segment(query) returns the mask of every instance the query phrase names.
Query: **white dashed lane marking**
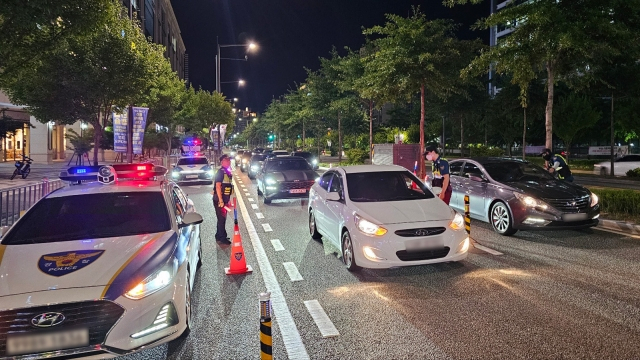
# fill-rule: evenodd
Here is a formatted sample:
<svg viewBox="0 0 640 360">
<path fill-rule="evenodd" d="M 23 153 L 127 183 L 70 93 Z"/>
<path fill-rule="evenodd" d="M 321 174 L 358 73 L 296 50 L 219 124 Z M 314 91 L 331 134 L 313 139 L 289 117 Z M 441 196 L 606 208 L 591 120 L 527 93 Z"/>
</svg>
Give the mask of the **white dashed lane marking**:
<svg viewBox="0 0 640 360">
<path fill-rule="evenodd" d="M 306 307 L 320 331 L 324 339 L 325 338 L 330 337 L 334 337 L 339 335 L 338 331 L 322 307 L 317 300 L 311 300 L 307 301 L 303 301 Z"/>
<path fill-rule="evenodd" d="M 263 214 L 261 213 L 256 213 L 256 217 L 259 219 L 263 219 L 265 218 Z"/>
<path fill-rule="evenodd" d="M 273 230 L 269 224 L 268 223 L 266 224 L 261 224 L 262 226 L 264 231 L 267 232 L 272 232 Z"/>
<path fill-rule="evenodd" d="M 277 251 L 284 251 L 285 249 L 282 245 L 279 239 L 272 239 L 271 242 L 276 252 Z"/>
<path fill-rule="evenodd" d="M 241 187 L 243 188 L 247 187 L 243 184 L 241 184 Z"/>
<path fill-rule="evenodd" d="M 304 280 L 302 276 L 299 272 L 296 266 L 293 262 L 284 262 L 283 265 L 289 276 L 292 282 L 297 281 L 302 281 Z"/>
<path fill-rule="evenodd" d="M 252 198 L 248 198 L 248 201 L 250 202 L 254 202 L 256 201 Z"/>
<path fill-rule="evenodd" d="M 255 210 L 259 209 L 259 208 L 257 204 L 251 204 L 252 209 L 256 209 Z"/>
</svg>

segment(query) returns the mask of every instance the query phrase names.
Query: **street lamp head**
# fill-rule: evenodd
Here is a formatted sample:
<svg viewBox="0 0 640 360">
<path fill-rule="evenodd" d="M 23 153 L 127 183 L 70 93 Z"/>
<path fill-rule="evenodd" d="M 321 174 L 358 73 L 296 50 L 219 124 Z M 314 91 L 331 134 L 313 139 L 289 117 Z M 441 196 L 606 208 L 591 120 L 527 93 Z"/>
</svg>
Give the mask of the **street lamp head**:
<svg viewBox="0 0 640 360">
<path fill-rule="evenodd" d="M 233 101 L 236 102 L 238 101 L 238 98 L 233 98 Z"/>
<path fill-rule="evenodd" d="M 245 81 L 243 80 L 239 80 L 238 82 L 240 86 L 244 86 L 245 85 Z"/>
<path fill-rule="evenodd" d="M 254 43 L 252 42 L 248 44 L 249 51 L 250 50 L 255 50 L 257 47 L 258 46 Z"/>
<path fill-rule="evenodd" d="M 258 119 L 259 118 L 253 118 L 253 120 L 255 123 Z"/>
</svg>

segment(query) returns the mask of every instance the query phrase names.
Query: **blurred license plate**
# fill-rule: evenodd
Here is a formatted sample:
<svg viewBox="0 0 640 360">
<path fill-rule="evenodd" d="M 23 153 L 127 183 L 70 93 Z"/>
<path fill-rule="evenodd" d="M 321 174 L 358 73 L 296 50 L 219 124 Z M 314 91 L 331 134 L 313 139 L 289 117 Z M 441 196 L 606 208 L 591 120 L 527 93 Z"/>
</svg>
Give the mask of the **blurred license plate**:
<svg viewBox="0 0 640 360">
<path fill-rule="evenodd" d="M 562 217 L 563 221 L 568 222 L 585 220 L 588 218 L 588 214 L 584 213 L 577 213 L 575 214 L 563 214 Z"/>
<path fill-rule="evenodd" d="M 52 332 L 44 334 L 30 335 L 7 337 L 6 344 L 6 351 L 7 355 L 13 355 L 37 353 L 54 350 L 59 350 L 63 349 L 89 345 L 89 338 L 88 329 L 76 329 L 76 330 L 57 332 Z"/>
<path fill-rule="evenodd" d="M 306 193 L 306 189 L 292 189 L 288 191 L 290 192 L 288 193 Z"/>
<path fill-rule="evenodd" d="M 405 241 L 406 252 L 440 249 L 444 248 L 444 241 L 441 237 L 437 236 L 437 237 Z"/>
<path fill-rule="evenodd" d="M 198 175 L 188 175 L 184 178 L 189 179 L 197 179 L 198 177 Z"/>
</svg>

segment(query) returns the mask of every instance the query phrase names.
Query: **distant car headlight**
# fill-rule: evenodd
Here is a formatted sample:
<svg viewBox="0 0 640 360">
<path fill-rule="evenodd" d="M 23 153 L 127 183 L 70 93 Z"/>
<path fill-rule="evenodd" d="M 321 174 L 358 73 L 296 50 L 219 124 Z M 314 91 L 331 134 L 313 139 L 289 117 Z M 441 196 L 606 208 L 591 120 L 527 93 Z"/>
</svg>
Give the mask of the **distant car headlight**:
<svg viewBox="0 0 640 360">
<path fill-rule="evenodd" d="M 259 167 L 258 165 L 252 165 L 251 168 L 251 170 L 256 171 L 260 168 Z"/>
<path fill-rule="evenodd" d="M 530 207 L 539 209 L 543 210 L 547 210 L 549 207 L 547 204 L 542 201 L 527 195 L 518 192 L 514 192 L 515 197 L 523 203 L 526 207 Z"/>
<path fill-rule="evenodd" d="M 591 193 L 591 201 L 590 206 L 593 207 L 597 205 L 599 201 L 599 200 L 598 196 L 594 193 Z"/>
<path fill-rule="evenodd" d="M 387 229 L 362 218 L 356 214 L 355 221 L 358 229 L 363 233 L 367 235 L 382 236 L 387 233 Z"/>
<path fill-rule="evenodd" d="M 239 155 L 236 155 L 235 158 L 236 162 L 239 162 L 241 158 Z"/>
<path fill-rule="evenodd" d="M 268 179 L 265 179 L 266 184 L 269 185 L 275 185 L 277 183 L 275 179 L 271 178 L 266 178 Z"/>
<path fill-rule="evenodd" d="M 213 169 L 209 169 L 208 171 L 207 169 L 207 175 L 211 177 L 213 177 L 214 174 L 214 170 Z"/>
<path fill-rule="evenodd" d="M 138 284 L 133 288 L 124 294 L 128 298 L 135 300 L 139 300 L 156 292 L 169 285 L 173 279 L 177 272 L 178 266 L 177 259 L 173 259 L 173 260 L 151 275 Z"/>
<path fill-rule="evenodd" d="M 232 152 L 234 151 L 230 152 L 230 156 L 233 157 L 237 156 L 236 155 L 236 152 Z"/>
<path fill-rule="evenodd" d="M 456 212 L 453 219 L 451 221 L 449 225 L 450 229 L 457 230 L 464 229 L 464 217 L 460 214 Z"/>
<path fill-rule="evenodd" d="M 318 160 L 317 159 L 313 159 L 312 162 L 313 165 L 317 165 L 318 164 Z"/>
<path fill-rule="evenodd" d="M 248 160 L 245 158 L 246 159 L 242 159 L 242 163 L 245 164 L 246 164 Z"/>
</svg>

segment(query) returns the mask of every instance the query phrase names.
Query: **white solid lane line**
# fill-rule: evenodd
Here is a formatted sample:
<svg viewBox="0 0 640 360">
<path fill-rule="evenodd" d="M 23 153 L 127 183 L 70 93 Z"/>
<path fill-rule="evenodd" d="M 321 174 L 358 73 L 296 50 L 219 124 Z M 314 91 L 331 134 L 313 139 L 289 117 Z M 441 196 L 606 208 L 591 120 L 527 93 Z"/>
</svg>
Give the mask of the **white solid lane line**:
<svg viewBox="0 0 640 360">
<path fill-rule="evenodd" d="M 296 281 L 300 281 L 304 280 L 302 276 L 299 272 L 296 266 L 293 262 L 284 262 L 283 265 L 289 276 L 292 282 Z"/>
<path fill-rule="evenodd" d="M 256 213 L 255 213 L 257 218 L 259 219 L 263 219 L 265 218 L 263 214 L 258 212 Z"/>
<path fill-rule="evenodd" d="M 273 239 L 271 240 L 270 240 L 275 251 L 284 251 L 285 249 L 281 243 L 279 239 Z"/>
<path fill-rule="evenodd" d="M 263 224 L 261 224 L 263 228 L 264 231 L 267 232 L 272 232 L 273 230 L 269 224 L 267 223 Z"/>
<path fill-rule="evenodd" d="M 338 331 L 317 300 L 311 300 L 309 301 L 303 301 L 306 307 L 320 331 L 324 339 L 325 338 L 330 337 L 334 337 L 339 335 Z"/>
<path fill-rule="evenodd" d="M 484 246 L 477 244 L 479 243 L 474 242 L 473 245 L 474 247 L 478 249 L 486 252 L 490 254 L 499 256 L 504 254 L 500 252 Z"/>
<path fill-rule="evenodd" d="M 309 356 L 302 341 L 285 299 L 270 262 L 263 247 L 257 232 L 248 212 L 241 195 L 239 195 L 240 201 L 238 202 L 240 207 L 242 217 L 244 221 L 261 271 L 267 291 L 271 292 L 272 306 L 277 317 L 274 318 L 278 325 L 289 359 L 293 359 L 308 360 Z"/>
<path fill-rule="evenodd" d="M 259 208 L 257 204 L 251 204 L 252 209 L 256 209 L 255 210 L 259 209 Z"/>
</svg>

